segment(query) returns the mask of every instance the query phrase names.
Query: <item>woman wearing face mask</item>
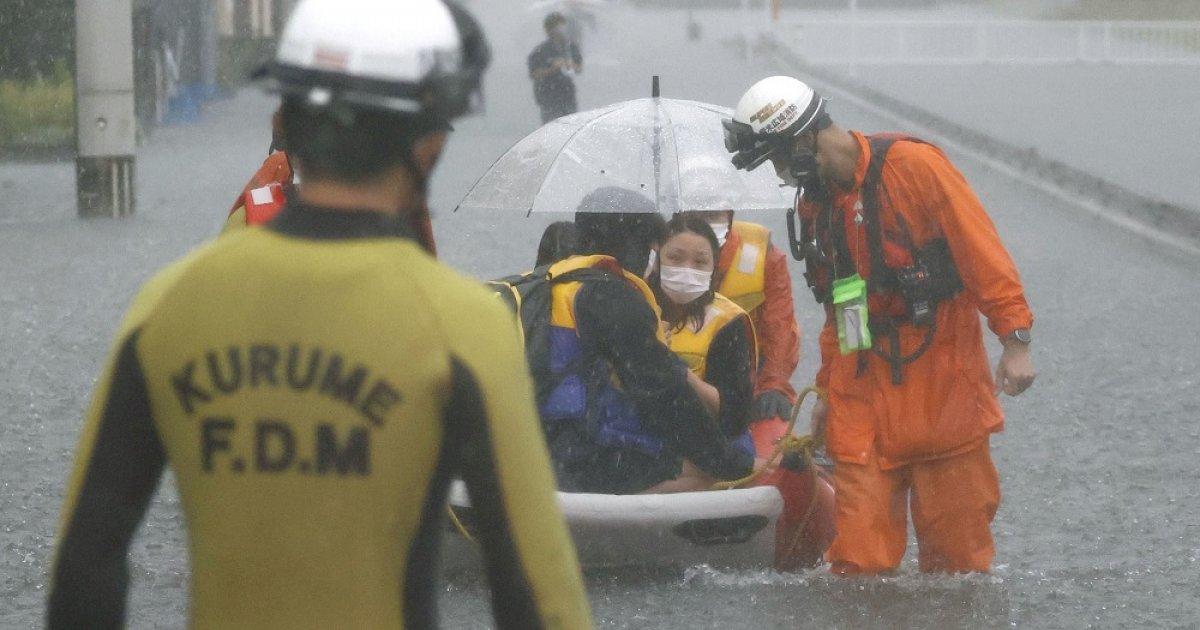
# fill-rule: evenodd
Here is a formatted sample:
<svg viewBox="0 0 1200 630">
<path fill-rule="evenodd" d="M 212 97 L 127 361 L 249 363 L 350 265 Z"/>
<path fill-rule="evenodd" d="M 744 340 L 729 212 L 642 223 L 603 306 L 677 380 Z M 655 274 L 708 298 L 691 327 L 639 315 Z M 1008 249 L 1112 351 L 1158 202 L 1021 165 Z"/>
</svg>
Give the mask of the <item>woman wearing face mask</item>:
<svg viewBox="0 0 1200 630">
<path fill-rule="evenodd" d="M 732 439 L 744 441 L 743 448 L 753 453 L 753 446 L 745 436 L 752 412 L 753 392 L 754 341 L 752 325 L 746 312 L 713 289 L 713 274 L 721 247 L 712 229 L 704 220 L 691 216 L 677 215 L 668 222 L 648 284 L 652 287 L 660 305 L 671 348 L 689 367 L 689 382 L 726 435 Z M 685 465 L 684 477 L 694 477 L 695 471 Z M 694 480 L 686 485 L 703 485 L 703 480 Z M 681 490 L 673 487 L 658 490 Z"/>
</svg>

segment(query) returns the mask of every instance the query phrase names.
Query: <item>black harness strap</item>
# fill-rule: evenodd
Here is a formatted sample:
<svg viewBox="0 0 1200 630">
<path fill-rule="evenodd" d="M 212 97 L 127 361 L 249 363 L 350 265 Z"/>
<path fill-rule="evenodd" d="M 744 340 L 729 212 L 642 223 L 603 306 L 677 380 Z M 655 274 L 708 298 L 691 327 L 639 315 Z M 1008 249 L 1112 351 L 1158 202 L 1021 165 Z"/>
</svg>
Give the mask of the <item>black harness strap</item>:
<svg viewBox="0 0 1200 630">
<path fill-rule="evenodd" d="M 869 294 L 899 294 L 910 312 L 898 318 L 872 314 L 870 329 L 877 341 L 871 350 L 890 364 L 893 384 L 903 383 L 903 367 L 921 357 L 931 345 L 936 329 L 936 308 L 939 302 L 952 297 L 962 289 L 962 284 L 945 239 L 937 239 L 917 249 L 908 225 L 901 213 L 894 213 L 900 234 L 899 243 L 912 254 L 911 268 L 895 269 L 887 265 L 881 216 L 887 191 L 882 187 L 882 171 L 890 148 L 898 141 L 925 143 L 920 139 L 899 134 L 881 134 L 868 138 L 871 155 L 860 189 L 861 214 L 854 219 L 866 233 L 869 262 Z M 800 239 L 793 238 L 793 250 L 803 252 L 806 265 L 805 277 L 818 302 L 830 306 L 832 299 L 831 282 L 857 273 L 857 266 L 849 247 L 844 213 L 828 202 L 823 204 L 815 220 L 801 220 Z M 898 327 L 908 321 L 927 330 L 925 338 L 913 352 L 907 355 L 902 354 Z M 869 354 L 860 351 L 858 358 L 858 374 L 865 373 Z"/>
<path fill-rule="evenodd" d="M 867 290 L 878 293 L 892 290 L 895 286 L 895 275 L 887 265 L 884 256 L 882 229 L 880 217 L 881 212 L 880 195 L 882 169 L 887 153 L 898 138 L 889 136 L 881 136 L 869 138 L 871 157 L 861 187 L 861 197 L 864 227 L 867 234 L 870 268 L 870 282 Z"/>
<path fill-rule="evenodd" d="M 879 293 L 899 290 L 896 272 L 885 263 L 881 211 L 882 169 L 887 153 L 897 140 L 923 142 L 918 139 L 894 135 L 882 135 L 869 138 L 871 156 L 861 189 L 864 227 L 867 234 L 870 263 L 870 276 L 869 291 Z M 891 348 L 890 352 L 884 349 L 882 342 L 873 344 L 872 351 L 890 365 L 893 385 L 903 384 L 903 367 L 923 355 L 931 345 L 936 331 L 936 317 L 933 317 L 922 342 L 911 354 L 903 355 L 899 333 L 899 321 L 891 319 L 878 319 L 871 321 L 870 325 L 874 338 L 886 337 Z M 907 225 L 898 212 L 897 218 L 909 244 L 910 251 L 915 251 Z M 866 371 L 868 354 L 860 353 L 858 359 L 858 375 L 862 375 Z"/>
</svg>

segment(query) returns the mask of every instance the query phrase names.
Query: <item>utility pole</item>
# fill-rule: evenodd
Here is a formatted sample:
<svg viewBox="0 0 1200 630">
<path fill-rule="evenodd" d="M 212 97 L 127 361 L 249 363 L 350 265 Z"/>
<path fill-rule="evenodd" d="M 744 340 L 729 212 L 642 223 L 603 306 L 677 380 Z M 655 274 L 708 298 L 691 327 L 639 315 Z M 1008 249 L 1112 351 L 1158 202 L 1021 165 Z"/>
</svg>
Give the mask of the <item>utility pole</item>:
<svg viewBox="0 0 1200 630">
<path fill-rule="evenodd" d="M 77 146 L 76 173 L 78 214 L 82 217 L 114 217 L 131 215 L 134 210 L 134 173 L 136 134 L 133 61 L 132 0 L 75 0 L 76 39 L 76 142 Z"/>
<path fill-rule="evenodd" d="M 849 0 L 849 10 L 851 17 L 851 63 L 848 76 L 857 77 L 858 73 L 858 65 L 860 54 L 859 36 L 860 26 L 859 21 L 858 0 Z"/>
</svg>

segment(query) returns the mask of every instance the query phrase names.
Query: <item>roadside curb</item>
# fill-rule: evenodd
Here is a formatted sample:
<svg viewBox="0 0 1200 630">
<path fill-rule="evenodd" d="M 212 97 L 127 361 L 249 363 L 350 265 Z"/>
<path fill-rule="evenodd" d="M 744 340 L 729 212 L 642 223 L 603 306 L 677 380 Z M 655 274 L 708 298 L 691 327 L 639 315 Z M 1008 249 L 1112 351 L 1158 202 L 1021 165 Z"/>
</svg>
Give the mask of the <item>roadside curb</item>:
<svg viewBox="0 0 1200 630">
<path fill-rule="evenodd" d="M 68 146 L 46 146 L 32 145 L 10 146 L 0 146 L 0 162 L 21 163 L 28 163 L 33 164 L 72 161 L 76 158 L 76 147 L 72 144 Z"/>
<path fill-rule="evenodd" d="M 942 146 L 962 153 L 1101 219 L 1157 244 L 1164 245 L 1191 257 L 1200 257 L 1200 212 L 1144 196 L 1114 183 L 1058 161 L 1040 155 L 1036 149 L 1018 147 L 968 127 L 961 125 L 913 104 L 882 93 L 844 75 L 811 65 L 769 33 L 764 33 L 759 43 L 782 65 L 794 67 L 822 83 L 841 99 L 917 131 L 929 132 L 921 135 Z"/>
</svg>

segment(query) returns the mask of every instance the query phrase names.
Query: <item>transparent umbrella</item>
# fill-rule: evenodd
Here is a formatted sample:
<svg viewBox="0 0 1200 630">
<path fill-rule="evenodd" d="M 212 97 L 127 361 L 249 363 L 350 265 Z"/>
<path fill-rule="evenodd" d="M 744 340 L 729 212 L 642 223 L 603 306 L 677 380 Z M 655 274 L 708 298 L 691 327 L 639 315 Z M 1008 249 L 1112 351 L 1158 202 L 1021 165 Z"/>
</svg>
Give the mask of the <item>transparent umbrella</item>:
<svg viewBox="0 0 1200 630">
<path fill-rule="evenodd" d="M 574 212 L 586 195 L 598 189 L 614 187 L 635 191 L 654 201 L 657 211 L 664 214 L 692 210 L 778 210 L 792 207 L 792 195 L 780 188 L 779 181 L 770 168 L 747 173 L 733 168 L 725 147 L 721 119 L 731 117 L 730 109 L 699 102 L 652 97 L 623 102 L 567 116 L 547 124 L 515 144 L 481 177 L 457 208 L 529 212 Z"/>
</svg>

